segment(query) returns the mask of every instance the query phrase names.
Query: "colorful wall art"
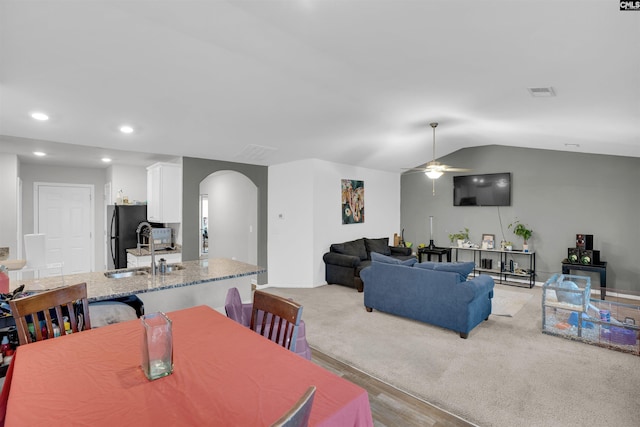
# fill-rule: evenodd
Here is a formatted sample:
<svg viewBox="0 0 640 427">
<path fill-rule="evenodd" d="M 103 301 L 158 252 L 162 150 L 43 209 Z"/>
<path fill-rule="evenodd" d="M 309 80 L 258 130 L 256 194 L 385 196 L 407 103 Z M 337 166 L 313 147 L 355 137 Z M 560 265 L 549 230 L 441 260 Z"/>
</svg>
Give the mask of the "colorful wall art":
<svg viewBox="0 0 640 427">
<path fill-rule="evenodd" d="M 347 224 L 364 223 L 364 181 L 345 179 L 341 179 L 342 209 L 342 223 Z"/>
</svg>

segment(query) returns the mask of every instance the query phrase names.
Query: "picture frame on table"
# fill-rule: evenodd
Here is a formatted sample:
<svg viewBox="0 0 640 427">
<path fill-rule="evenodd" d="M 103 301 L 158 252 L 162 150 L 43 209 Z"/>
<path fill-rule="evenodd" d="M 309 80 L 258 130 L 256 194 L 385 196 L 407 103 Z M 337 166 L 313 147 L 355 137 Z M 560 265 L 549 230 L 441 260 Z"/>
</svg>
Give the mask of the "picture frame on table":
<svg viewBox="0 0 640 427">
<path fill-rule="evenodd" d="M 482 248 L 485 249 L 494 249 L 495 247 L 495 243 L 494 245 L 495 239 L 495 235 L 493 234 L 483 234 L 482 237 Z"/>
</svg>

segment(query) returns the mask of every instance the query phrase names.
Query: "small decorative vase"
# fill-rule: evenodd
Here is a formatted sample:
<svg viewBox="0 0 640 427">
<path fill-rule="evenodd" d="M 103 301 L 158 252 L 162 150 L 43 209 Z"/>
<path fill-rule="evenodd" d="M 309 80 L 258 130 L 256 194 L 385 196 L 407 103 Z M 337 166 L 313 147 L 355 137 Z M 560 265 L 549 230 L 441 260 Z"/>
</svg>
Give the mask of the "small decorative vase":
<svg viewBox="0 0 640 427">
<path fill-rule="evenodd" d="M 462 248 L 464 244 L 464 240 L 462 239 L 458 239 L 457 242 L 458 247 L 461 248 Z"/>
<path fill-rule="evenodd" d="M 164 313 L 158 312 L 146 314 L 141 317 L 142 329 L 142 361 L 141 365 L 146 377 L 150 380 L 154 380 L 169 375 L 173 372 L 172 322 Z"/>
</svg>

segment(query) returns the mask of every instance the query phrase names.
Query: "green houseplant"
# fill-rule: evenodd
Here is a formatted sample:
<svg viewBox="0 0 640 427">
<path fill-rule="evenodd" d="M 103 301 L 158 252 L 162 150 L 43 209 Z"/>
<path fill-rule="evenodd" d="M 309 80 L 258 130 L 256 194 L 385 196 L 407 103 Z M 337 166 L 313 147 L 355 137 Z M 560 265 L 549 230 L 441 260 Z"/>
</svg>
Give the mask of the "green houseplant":
<svg viewBox="0 0 640 427">
<path fill-rule="evenodd" d="M 508 228 L 513 230 L 513 233 L 523 239 L 523 244 L 525 251 L 528 246 L 528 240 L 532 237 L 533 230 L 527 227 L 529 226 L 524 224 L 517 220 L 508 225 Z"/>
<path fill-rule="evenodd" d="M 469 239 L 469 230 L 466 226 L 464 229 L 459 231 L 459 232 L 451 234 L 448 235 L 451 243 L 452 243 L 456 240 L 460 241 L 468 241 Z"/>
</svg>

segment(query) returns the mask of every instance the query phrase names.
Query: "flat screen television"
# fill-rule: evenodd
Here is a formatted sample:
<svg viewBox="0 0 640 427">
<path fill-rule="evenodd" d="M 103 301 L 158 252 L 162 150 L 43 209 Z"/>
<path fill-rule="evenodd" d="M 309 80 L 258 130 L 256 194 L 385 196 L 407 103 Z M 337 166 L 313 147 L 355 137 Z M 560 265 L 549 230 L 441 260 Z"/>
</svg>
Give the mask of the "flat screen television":
<svg viewBox="0 0 640 427">
<path fill-rule="evenodd" d="M 454 189 L 454 206 L 511 206 L 511 173 L 495 173 L 491 174 L 456 176 L 453 177 Z"/>
</svg>

